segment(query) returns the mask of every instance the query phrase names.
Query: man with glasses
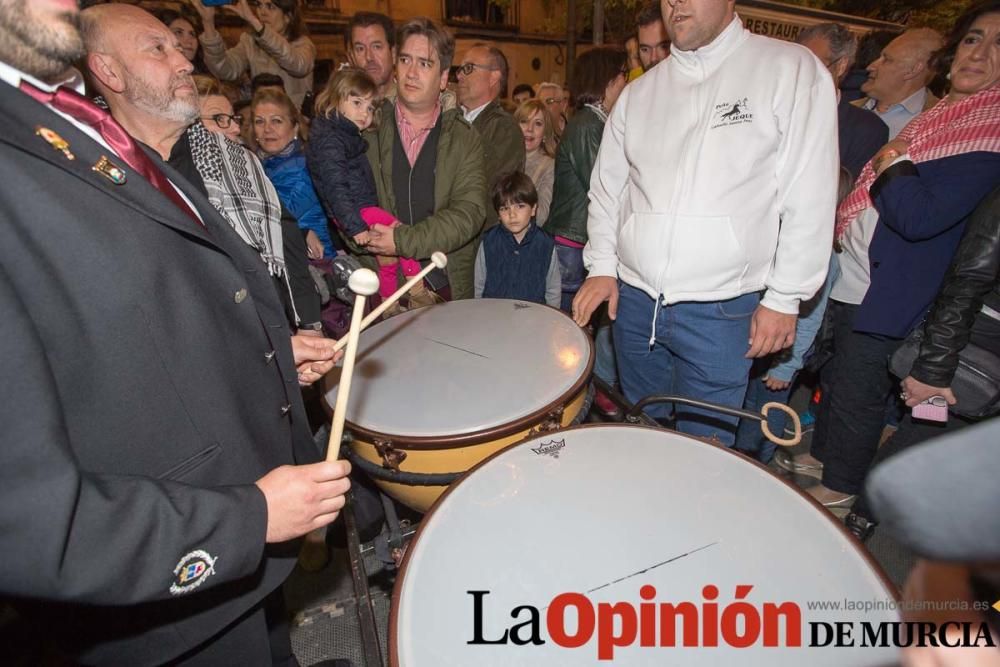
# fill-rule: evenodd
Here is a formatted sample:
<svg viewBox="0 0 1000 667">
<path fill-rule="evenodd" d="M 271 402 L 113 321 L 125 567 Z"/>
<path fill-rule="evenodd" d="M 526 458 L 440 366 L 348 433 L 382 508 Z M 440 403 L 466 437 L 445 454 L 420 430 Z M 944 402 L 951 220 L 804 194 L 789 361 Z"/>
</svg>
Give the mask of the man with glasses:
<svg viewBox="0 0 1000 667">
<path fill-rule="evenodd" d="M 525 157 L 524 139 L 517 121 L 503 108 L 498 99 L 507 86 L 508 62 L 503 53 L 495 47 L 481 43 L 475 45 L 466 52 L 457 73 L 458 81 L 456 92 L 464 117 L 478 132 L 482 140 L 487 183 L 487 192 L 491 192 L 501 176 L 524 169 Z M 488 206 L 485 229 L 498 223 L 496 211 Z"/>
<path fill-rule="evenodd" d="M 889 139 L 889 128 L 879 117 L 872 112 L 853 105 L 842 98 L 839 87 L 852 66 L 857 50 L 857 39 L 845 26 L 835 23 L 823 23 L 806 28 L 799 33 L 796 41 L 812 51 L 830 72 L 837 90 L 838 136 L 840 161 L 842 166 L 846 167 L 854 179 L 859 176 L 862 168 Z"/>
</svg>

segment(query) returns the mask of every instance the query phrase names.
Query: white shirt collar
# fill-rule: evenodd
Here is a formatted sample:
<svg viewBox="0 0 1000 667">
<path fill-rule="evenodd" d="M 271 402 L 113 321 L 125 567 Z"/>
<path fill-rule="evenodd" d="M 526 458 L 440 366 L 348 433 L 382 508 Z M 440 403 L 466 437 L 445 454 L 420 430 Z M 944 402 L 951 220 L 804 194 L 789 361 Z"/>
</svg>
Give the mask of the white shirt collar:
<svg viewBox="0 0 1000 667">
<path fill-rule="evenodd" d="M 52 92 L 61 86 L 68 86 L 80 94 L 84 94 L 84 80 L 79 71 L 74 68 L 69 69 L 66 80 L 55 84 L 48 84 L 0 60 L 0 79 L 18 89 L 22 80 L 23 80 L 43 91 Z"/>
<path fill-rule="evenodd" d="M 484 104 L 472 110 L 467 110 L 464 106 L 462 107 L 463 113 L 465 120 L 471 123 L 477 118 L 480 113 L 493 101 L 491 100 Z"/>
<path fill-rule="evenodd" d="M 914 116 L 922 112 L 927 99 L 928 89 L 925 87 L 918 90 L 903 100 L 890 106 L 886 113 L 900 107 L 911 115 Z M 863 107 L 869 110 L 876 110 L 878 103 L 877 99 L 869 98 L 869 100 Z"/>
</svg>

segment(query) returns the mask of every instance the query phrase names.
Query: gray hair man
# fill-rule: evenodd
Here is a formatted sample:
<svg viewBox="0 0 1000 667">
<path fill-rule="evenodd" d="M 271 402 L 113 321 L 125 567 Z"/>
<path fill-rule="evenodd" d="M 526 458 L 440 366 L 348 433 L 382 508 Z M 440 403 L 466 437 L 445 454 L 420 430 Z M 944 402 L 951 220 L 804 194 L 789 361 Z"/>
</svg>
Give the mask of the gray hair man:
<svg viewBox="0 0 1000 667">
<path fill-rule="evenodd" d="M 506 88 L 509 71 L 508 61 L 502 51 L 492 45 L 477 43 L 466 52 L 458 68 L 456 93 L 465 118 L 478 132 L 482 140 L 488 192 L 492 192 L 493 187 L 503 175 L 516 171 L 523 171 L 525 162 L 524 140 L 518 122 L 501 105 L 498 98 Z M 498 218 L 492 207 L 488 207 L 485 229 L 497 224 Z"/>
<path fill-rule="evenodd" d="M 853 105 L 842 99 L 839 87 L 853 64 L 857 51 L 857 38 L 841 23 L 821 23 L 802 30 L 796 40 L 815 54 L 830 72 L 837 87 L 838 137 L 840 161 L 856 179 L 864 166 L 888 140 L 889 127 L 872 112 Z"/>
</svg>

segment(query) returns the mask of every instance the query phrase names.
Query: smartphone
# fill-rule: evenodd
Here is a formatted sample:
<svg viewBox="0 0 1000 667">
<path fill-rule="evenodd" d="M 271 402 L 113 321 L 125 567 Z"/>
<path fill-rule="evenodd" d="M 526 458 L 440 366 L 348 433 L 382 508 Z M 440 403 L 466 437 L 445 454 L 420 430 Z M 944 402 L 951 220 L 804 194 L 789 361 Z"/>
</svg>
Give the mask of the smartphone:
<svg viewBox="0 0 1000 667">
<path fill-rule="evenodd" d="M 945 423 L 948 419 L 947 401 L 941 396 L 933 396 L 912 408 L 912 418 Z"/>
<path fill-rule="evenodd" d="M 206 6 L 220 6 L 224 5 L 233 4 L 235 0 L 202 0 L 202 3 Z"/>
</svg>

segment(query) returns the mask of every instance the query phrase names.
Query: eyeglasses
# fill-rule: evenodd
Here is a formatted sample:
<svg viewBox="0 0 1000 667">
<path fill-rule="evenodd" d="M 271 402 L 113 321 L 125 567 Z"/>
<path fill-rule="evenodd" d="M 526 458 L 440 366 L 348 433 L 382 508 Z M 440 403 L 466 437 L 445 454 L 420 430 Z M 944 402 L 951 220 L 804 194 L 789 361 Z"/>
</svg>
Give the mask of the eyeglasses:
<svg viewBox="0 0 1000 667">
<path fill-rule="evenodd" d="M 221 129 L 228 129 L 234 121 L 238 126 L 242 124 L 243 116 L 239 114 L 232 114 L 218 113 L 208 116 L 201 116 L 202 120 L 213 120 Z"/>
<path fill-rule="evenodd" d="M 488 71 L 496 71 L 497 68 L 470 62 L 458 66 L 458 71 L 467 76 L 471 75 L 476 68 Z"/>
<path fill-rule="evenodd" d="M 563 98 L 552 97 L 548 97 L 543 100 L 544 104 L 549 105 L 563 102 Z"/>
</svg>

